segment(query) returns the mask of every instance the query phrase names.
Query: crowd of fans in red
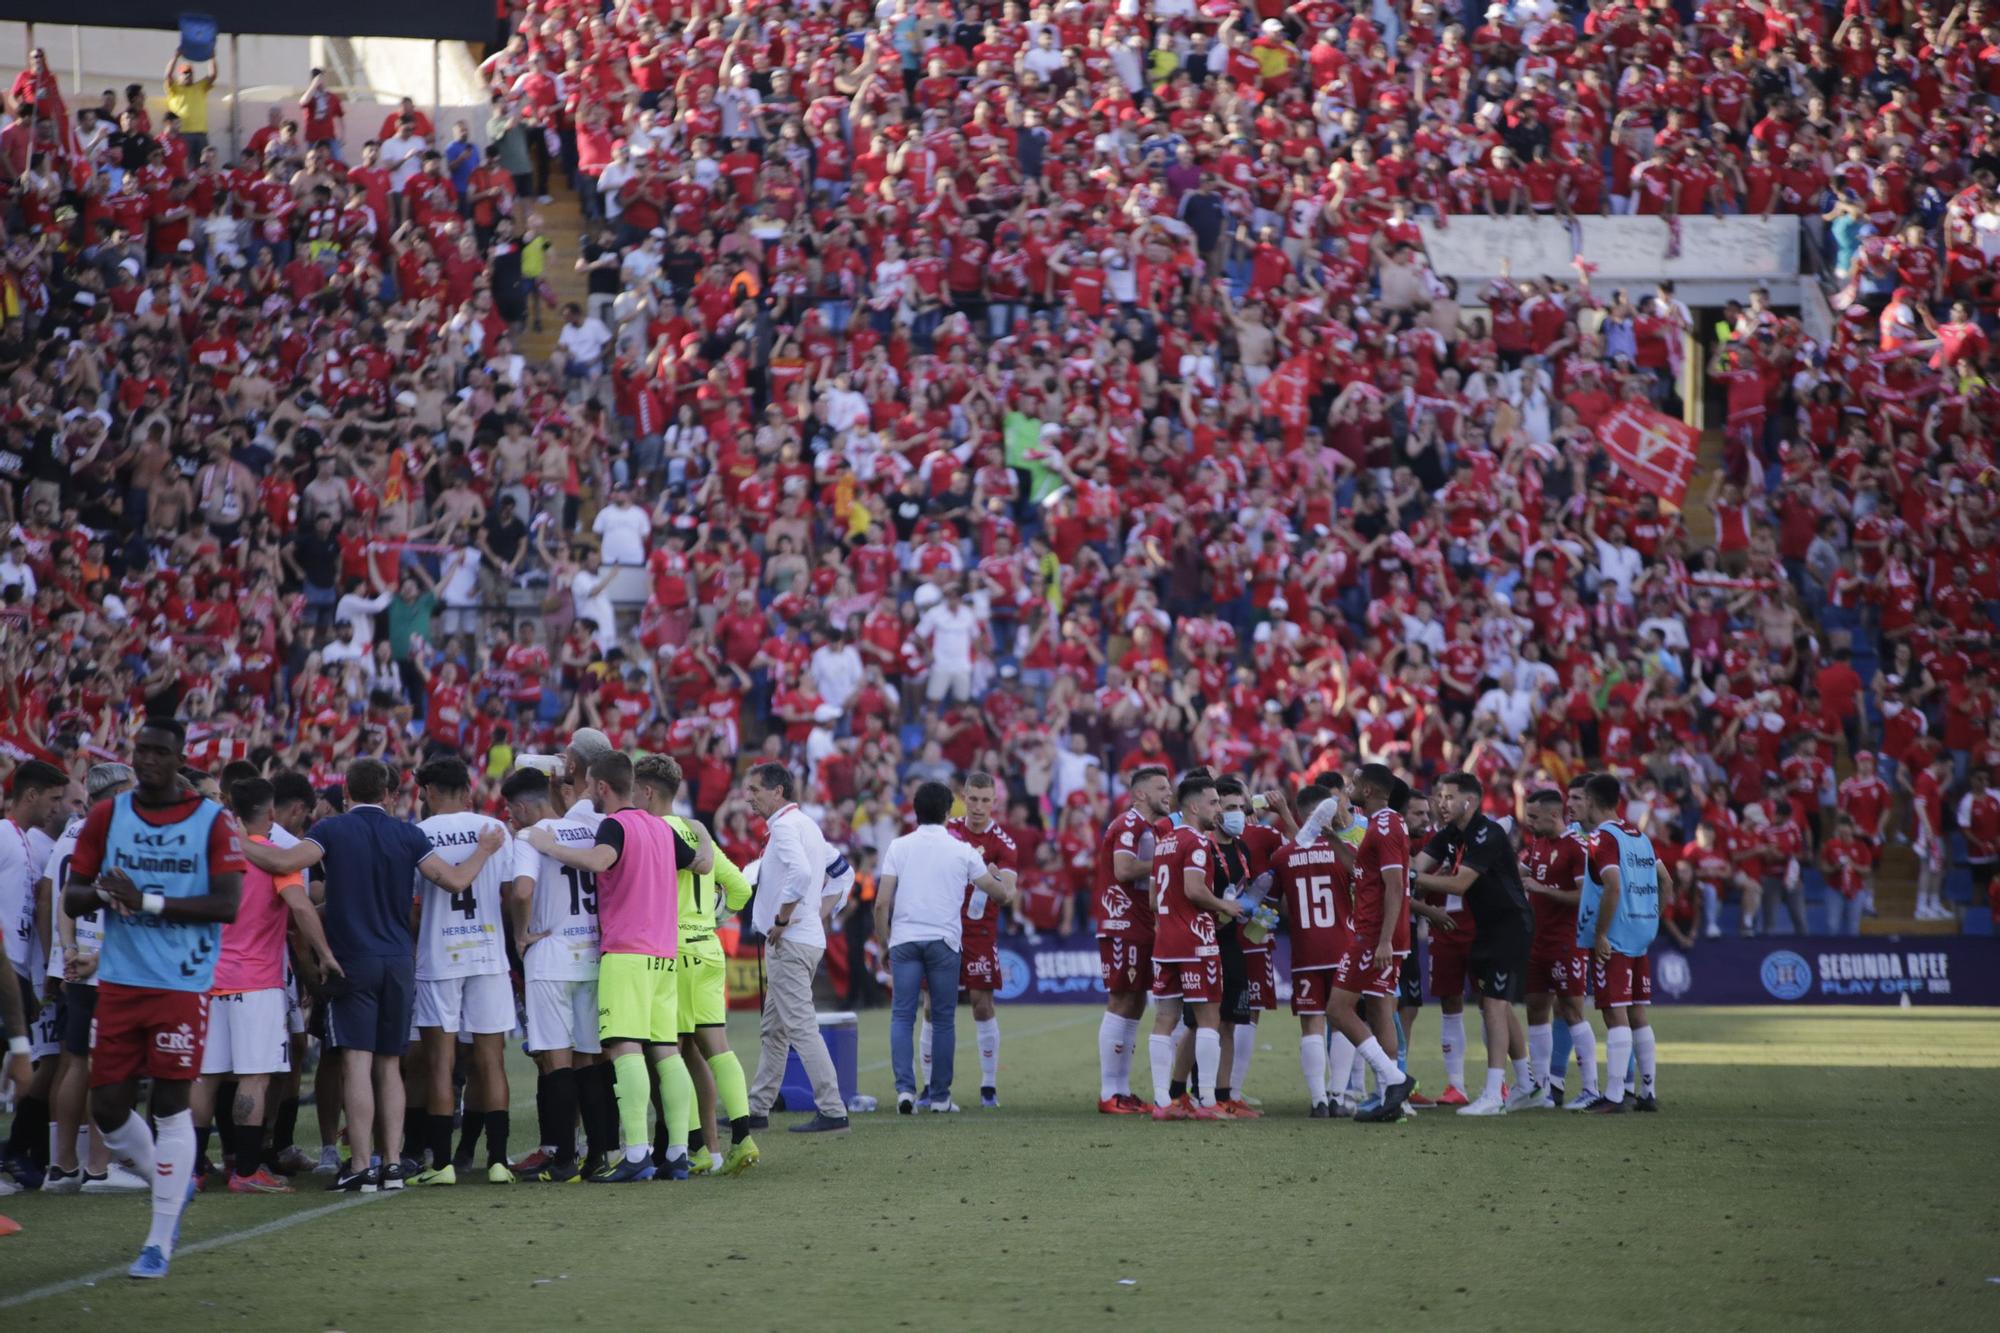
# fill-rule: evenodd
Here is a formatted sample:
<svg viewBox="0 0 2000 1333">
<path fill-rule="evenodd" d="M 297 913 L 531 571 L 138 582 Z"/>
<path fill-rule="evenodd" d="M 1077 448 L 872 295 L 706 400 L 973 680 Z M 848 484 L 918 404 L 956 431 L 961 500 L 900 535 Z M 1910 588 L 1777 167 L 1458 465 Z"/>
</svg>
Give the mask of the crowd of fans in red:
<svg viewBox="0 0 2000 1333">
<path fill-rule="evenodd" d="M 0 146 L 3 217 L 0 614 L 8 748 L 72 760 L 119 751 L 142 698 L 172 691 L 214 760 L 250 755 L 333 784 L 348 758 L 459 749 L 492 776 L 586 724 L 684 763 L 696 809 L 741 856 L 759 844 L 733 779 L 745 756 L 794 759 L 836 842 L 865 855 L 899 829 L 912 782 L 985 768 L 1007 784 L 1032 926 L 1072 925 L 1121 773 L 1151 763 L 1243 773 L 1257 790 L 1363 760 L 1478 774 L 1497 813 L 1530 788 L 1599 767 L 1628 777 L 1637 822 L 1679 849 L 1669 935 L 1736 928 L 1738 895 L 1760 888 L 1767 927 L 1855 929 L 1885 840 L 1916 845 L 1926 916 L 1962 859 L 1982 893 L 2000 846 L 1994 394 L 2000 16 L 1983 4 L 1525 3 L 1466 14 L 1415 3 L 1124 3 L 531 4 L 490 60 L 491 121 L 442 131 L 407 103 L 357 152 L 334 139 L 347 111 L 320 83 L 234 157 L 133 104 L 71 109 L 40 58 L 14 83 Z M 1825 347 L 1753 294 L 1713 334 L 1672 293 L 1593 289 L 1588 264 L 1463 293 L 1427 268 L 1417 217 L 1483 212 L 1696 212 L 1797 213 L 1825 244 L 1843 315 Z M 1728 466 L 1708 481 L 1715 534 L 1702 540 L 1607 462 L 1586 424 L 1623 397 L 1676 407 L 1684 349 L 1705 343 L 1727 402 Z M 520 352 L 550 267 L 579 264 L 589 285 L 547 364 Z M 560 173 L 577 183 L 591 233 L 549 237 L 535 211 Z M 620 564 L 644 565 L 645 602 L 618 605 Z M 1797 884 L 1831 883 L 1811 920 Z"/>
</svg>

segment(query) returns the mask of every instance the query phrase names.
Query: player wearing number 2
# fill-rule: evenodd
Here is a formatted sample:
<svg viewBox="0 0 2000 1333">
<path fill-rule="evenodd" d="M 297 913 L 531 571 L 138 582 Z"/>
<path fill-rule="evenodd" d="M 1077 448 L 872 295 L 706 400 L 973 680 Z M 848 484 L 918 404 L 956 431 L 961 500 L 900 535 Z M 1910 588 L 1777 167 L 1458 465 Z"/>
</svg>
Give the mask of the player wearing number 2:
<svg viewBox="0 0 2000 1333">
<path fill-rule="evenodd" d="M 504 891 L 511 878 L 512 852 L 505 850 L 487 860 L 469 887 L 456 893 L 418 873 L 420 925 L 416 957 L 415 1022 L 423 1042 L 428 1078 L 427 1142 L 431 1152 L 431 1168 L 411 1181 L 419 1186 L 456 1184 L 450 1144 L 455 1099 L 452 1075 L 459 1032 L 473 1034 L 473 1068 L 466 1105 L 485 1108 L 489 1159 L 488 1178 L 495 1183 L 512 1183 L 506 1150 L 509 1099 L 504 1064 L 504 1043 L 515 1022 L 502 916 Z M 487 831 L 504 828 L 497 821 L 470 809 L 471 779 L 463 760 L 443 757 L 422 766 L 416 780 L 431 814 L 419 824 L 441 860 L 454 865 L 467 861 Z"/>
</svg>

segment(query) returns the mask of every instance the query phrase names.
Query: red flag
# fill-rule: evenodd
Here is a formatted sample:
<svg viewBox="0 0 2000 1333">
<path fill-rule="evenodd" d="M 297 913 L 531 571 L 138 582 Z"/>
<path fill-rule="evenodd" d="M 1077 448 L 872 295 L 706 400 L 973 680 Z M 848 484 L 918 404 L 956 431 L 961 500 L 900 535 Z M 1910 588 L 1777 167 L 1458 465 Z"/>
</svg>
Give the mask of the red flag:
<svg viewBox="0 0 2000 1333">
<path fill-rule="evenodd" d="M 1696 464 L 1700 433 L 1679 420 L 1639 404 L 1629 402 L 1618 405 L 1597 421 L 1594 433 L 1614 463 L 1642 487 L 1676 508 L 1682 506 Z"/>
</svg>

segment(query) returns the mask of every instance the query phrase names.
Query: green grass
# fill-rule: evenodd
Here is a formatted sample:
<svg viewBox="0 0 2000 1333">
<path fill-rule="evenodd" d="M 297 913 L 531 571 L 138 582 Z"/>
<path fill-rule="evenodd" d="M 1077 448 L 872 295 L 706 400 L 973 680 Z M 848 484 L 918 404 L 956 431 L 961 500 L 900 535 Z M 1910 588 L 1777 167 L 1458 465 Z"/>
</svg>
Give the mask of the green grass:
<svg viewBox="0 0 2000 1333">
<path fill-rule="evenodd" d="M 1169 1124 L 1094 1114 L 1096 1009 L 1003 1008 L 1003 1110 L 905 1121 L 890 1113 L 861 1117 L 845 1139 L 764 1135 L 765 1162 L 744 1178 L 625 1188 L 467 1185 L 351 1203 L 282 1230 L 178 1256 L 168 1282 L 140 1286 L 117 1275 L 13 1305 L 10 1298 L 128 1263 L 147 1225 L 144 1199 L 14 1197 L 4 1207 L 27 1229 L 0 1244 L 0 1328 L 514 1329 L 705 1326 L 728 1329 L 1230 1327 L 1361 1322 L 1370 1327 L 2000 1328 L 2000 1174 L 1992 1139 L 2000 1093 L 2000 1022 L 1977 1010 L 1662 1010 L 1661 1116 L 1609 1119 L 1544 1112 L 1479 1122 L 1428 1112 L 1399 1127 L 1304 1120 L 1293 1021 L 1269 1014 L 1250 1082 L 1270 1116 L 1257 1124 Z M 336 1198 L 312 1188 L 291 1199 L 204 1195 L 187 1216 L 183 1248 L 328 1207 Z M 886 1014 L 864 1020 L 861 1087 L 888 1100 Z M 1416 1037 L 1418 1073 L 1437 1086 L 1436 1013 L 1427 1009 Z M 533 1128 L 525 1063 L 518 1065 L 514 1125 L 521 1150 Z M 958 1068 L 977 1076 L 966 1020 Z M 738 1019 L 738 1049 L 755 1050 L 751 1020 Z"/>
</svg>

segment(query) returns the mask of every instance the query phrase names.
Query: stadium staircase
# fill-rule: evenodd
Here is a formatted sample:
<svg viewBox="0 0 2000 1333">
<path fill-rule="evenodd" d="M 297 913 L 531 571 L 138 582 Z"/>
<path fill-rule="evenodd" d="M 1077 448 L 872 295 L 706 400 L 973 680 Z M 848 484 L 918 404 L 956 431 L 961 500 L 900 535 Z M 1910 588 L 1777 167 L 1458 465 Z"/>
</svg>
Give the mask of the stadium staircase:
<svg viewBox="0 0 2000 1333">
<path fill-rule="evenodd" d="M 1916 856 L 1907 844 L 1893 843 L 1884 847 L 1876 876 L 1876 915 L 1862 919 L 1862 934 L 1873 936 L 1952 935 L 1959 933 L 1960 925 L 1952 919 L 1920 920 L 1914 914 L 1918 865 Z M 1714 517 L 1704 498 L 1707 476 L 1723 466 L 1722 432 L 1715 430 L 1704 430 L 1697 465 L 1697 475 L 1689 491 L 1689 504 L 1682 514 L 1690 535 L 1700 545 L 1713 541 Z M 1851 756 L 1843 754 L 1836 761 L 1837 776 L 1842 780 L 1853 773 Z M 1831 891 L 1817 874 L 1808 874 L 1809 891 L 1817 884 L 1821 903 Z M 1808 910 L 1811 916 L 1815 904 L 1809 901 Z"/>
<path fill-rule="evenodd" d="M 552 171 L 550 186 L 552 202 L 547 204 L 529 203 L 527 212 L 539 214 L 544 222 L 543 233 L 552 243 L 543 278 L 555 297 L 553 306 L 542 311 L 542 328 L 538 333 L 530 325 L 521 336 L 522 354 L 534 360 L 544 360 L 556 348 L 556 340 L 562 326 L 561 307 L 568 302 L 584 302 L 588 280 L 575 269 L 584 232 L 584 221 L 579 198 L 558 168 Z"/>
</svg>

